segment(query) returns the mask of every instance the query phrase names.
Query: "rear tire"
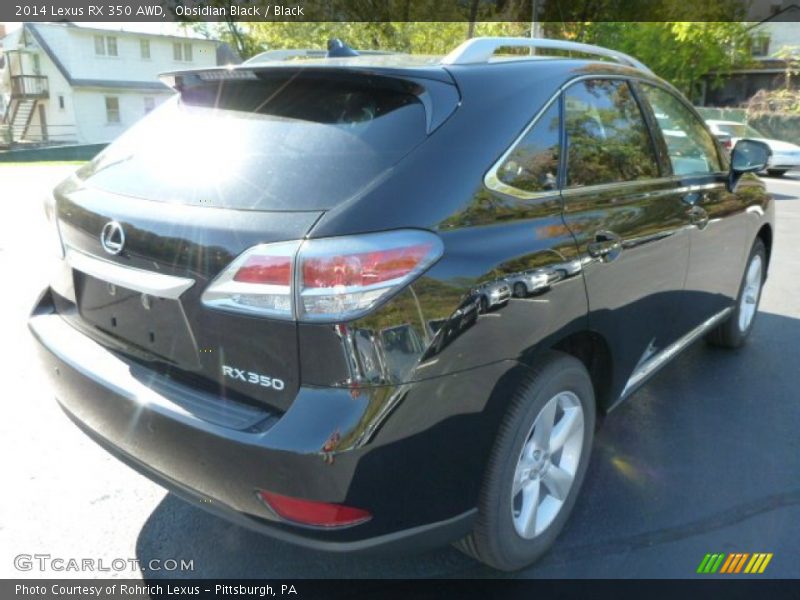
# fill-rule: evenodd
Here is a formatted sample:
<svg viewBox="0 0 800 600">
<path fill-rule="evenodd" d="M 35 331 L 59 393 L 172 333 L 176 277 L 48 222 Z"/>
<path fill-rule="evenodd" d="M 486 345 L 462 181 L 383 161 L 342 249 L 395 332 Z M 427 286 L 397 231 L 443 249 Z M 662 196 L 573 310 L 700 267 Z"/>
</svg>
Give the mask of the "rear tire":
<svg viewBox="0 0 800 600">
<path fill-rule="evenodd" d="M 729 317 L 708 334 L 706 338 L 708 343 L 715 346 L 734 349 L 740 347 L 744 344 L 751 332 L 756 318 L 767 267 L 766 254 L 766 249 L 762 240 L 758 237 L 752 247 L 745 269 L 734 309 Z"/>
<path fill-rule="evenodd" d="M 523 298 L 527 296 L 527 287 L 522 282 L 516 282 L 513 287 L 513 293 L 514 297 L 519 298 Z"/>
<path fill-rule="evenodd" d="M 595 425 L 595 399 L 591 380 L 583 364 L 574 357 L 558 352 L 549 352 L 540 358 L 536 366 L 517 389 L 501 426 L 491 454 L 480 494 L 477 519 L 473 532 L 456 544 L 461 551 L 494 568 L 506 571 L 517 570 L 534 562 L 551 547 L 572 511 L 587 469 Z"/>
</svg>

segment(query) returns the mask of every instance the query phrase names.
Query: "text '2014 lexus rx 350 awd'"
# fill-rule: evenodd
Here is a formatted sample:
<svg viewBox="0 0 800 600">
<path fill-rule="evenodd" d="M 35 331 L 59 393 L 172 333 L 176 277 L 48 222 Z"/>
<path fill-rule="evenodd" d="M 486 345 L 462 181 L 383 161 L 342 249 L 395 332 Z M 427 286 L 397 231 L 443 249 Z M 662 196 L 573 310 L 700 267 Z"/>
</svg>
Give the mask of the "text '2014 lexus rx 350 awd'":
<svg viewBox="0 0 800 600">
<path fill-rule="evenodd" d="M 293 543 L 336 552 L 450 544 L 497 568 L 511 570 L 531 563 L 552 544 L 572 509 L 586 472 L 597 414 L 617 405 L 690 342 L 702 336 L 718 346 L 738 347 L 751 332 L 772 248 L 774 207 L 756 173 L 766 166 L 768 148 L 744 139 L 727 155 L 685 98 L 631 57 L 604 48 L 547 40 L 476 38 L 442 58 L 384 55 L 275 62 L 254 61 L 238 67 L 189 71 L 164 76 L 178 93 L 56 188 L 46 208 L 59 251 L 56 271 L 28 321 L 63 410 L 83 431 L 123 461 L 176 493 L 234 521 Z M 576 59 L 540 54 L 549 48 L 574 50 L 594 58 Z M 501 50 L 539 48 L 535 56 Z"/>
</svg>

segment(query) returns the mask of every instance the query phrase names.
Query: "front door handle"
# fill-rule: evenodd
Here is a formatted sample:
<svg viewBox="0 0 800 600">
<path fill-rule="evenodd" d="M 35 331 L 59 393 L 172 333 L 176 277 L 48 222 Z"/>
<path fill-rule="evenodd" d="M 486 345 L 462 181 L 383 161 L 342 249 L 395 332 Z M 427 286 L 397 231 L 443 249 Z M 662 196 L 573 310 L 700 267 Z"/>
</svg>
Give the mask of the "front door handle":
<svg viewBox="0 0 800 600">
<path fill-rule="evenodd" d="M 589 243 L 587 247 L 587 251 L 591 257 L 599 259 L 604 262 L 610 262 L 618 258 L 622 251 L 622 237 L 611 231 L 604 230 L 596 233 L 594 241 Z"/>
<path fill-rule="evenodd" d="M 691 223 L 697 226 L 698 229 L 702 230 L 708 225 L 709 219 L 708 212 L 700 206 L 694 205 L 687 212 Z"/>
<path fill-rule="evenodd" d="M 682 202 L 690 206 L 694 206 L 708 202 L 709 198 L 707 193 L 703 192 L 696 191 L 692 191 L 685 194 L 681 197 Z"/>
</svg>

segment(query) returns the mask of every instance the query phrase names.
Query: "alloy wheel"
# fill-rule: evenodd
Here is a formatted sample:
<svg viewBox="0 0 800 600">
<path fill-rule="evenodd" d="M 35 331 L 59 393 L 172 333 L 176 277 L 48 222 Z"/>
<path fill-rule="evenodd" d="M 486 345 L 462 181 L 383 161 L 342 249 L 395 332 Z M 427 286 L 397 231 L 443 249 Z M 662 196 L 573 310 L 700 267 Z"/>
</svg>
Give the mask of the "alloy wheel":
<svg viewBox="0 0 800 600">
<path fill-rule="evenodd" d="M 577 396 L 572 391 L 562 391 L 550 399 L 539 412 L 529 432 L 517 462 L 512 485 L 511 502 L 512 517 L 516 533 L 525 539 L 532 539 L 542 533 L 554 520 L 561 510 L 574 481 L 583 450 L 584 424 L 583 408 Z"/>
<path fill-rule="evenodd" d="M 747 331 L 752 322 L 756 312 L 762 284 L 762 257 L 758 254 L 754 254 L 748 267 L 740 301 L 738 325 L 741 332 L 743 333 Z"/>
</svg>

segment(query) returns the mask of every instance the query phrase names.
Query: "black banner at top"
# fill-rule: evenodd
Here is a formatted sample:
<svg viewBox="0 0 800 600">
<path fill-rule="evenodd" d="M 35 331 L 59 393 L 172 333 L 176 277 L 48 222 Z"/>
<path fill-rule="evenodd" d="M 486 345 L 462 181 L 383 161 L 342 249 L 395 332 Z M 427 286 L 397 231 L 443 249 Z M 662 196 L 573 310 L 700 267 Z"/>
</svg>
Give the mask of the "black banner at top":
<svg viewBox="0 0 800 600">
<path fill-rule="evenodd" d="M 762 21 L 767 19 L 794 22 L 800 21 L 800 5 L 772 0 L 278 0 L 127 0 L 3 0 L 0 4 L 0 21 L 147 22 L 189 21 L 370 22 L 434 22 L 438 21 L 463 22 L 639 22 L 680 21 L 703 22 Z"/>
</svg>

